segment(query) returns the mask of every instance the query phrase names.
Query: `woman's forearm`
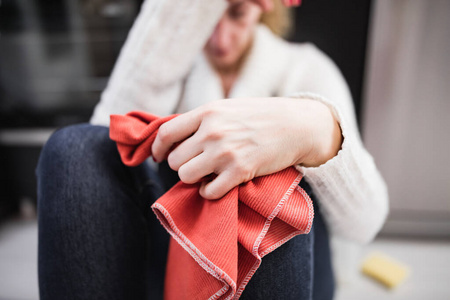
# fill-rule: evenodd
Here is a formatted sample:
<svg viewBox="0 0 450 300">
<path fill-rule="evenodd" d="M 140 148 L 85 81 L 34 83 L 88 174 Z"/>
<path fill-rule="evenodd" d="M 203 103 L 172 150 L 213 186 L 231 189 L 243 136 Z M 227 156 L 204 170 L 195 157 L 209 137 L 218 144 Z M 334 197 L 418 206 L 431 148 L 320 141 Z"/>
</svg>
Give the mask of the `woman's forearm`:
<svg viewBox="0 0 450 300">
<path fill-rule="evenodd" d="M 189 1 L 167 0 L 146 0 L 143 5 L 140 12 L 129 33 L 105 90 L 91 120 L 92 123 L 105 125 L 109 125 L 109 115 L 113 113 L 125 113 L 131 110 L 143 110 L 162 115 L 172 114 L 181 93 L 181 84 L 195 58 L 201 50 L 211 32 L 227 6 L 227 2 L 223 0 L 195 0 Z"/>
</svg>

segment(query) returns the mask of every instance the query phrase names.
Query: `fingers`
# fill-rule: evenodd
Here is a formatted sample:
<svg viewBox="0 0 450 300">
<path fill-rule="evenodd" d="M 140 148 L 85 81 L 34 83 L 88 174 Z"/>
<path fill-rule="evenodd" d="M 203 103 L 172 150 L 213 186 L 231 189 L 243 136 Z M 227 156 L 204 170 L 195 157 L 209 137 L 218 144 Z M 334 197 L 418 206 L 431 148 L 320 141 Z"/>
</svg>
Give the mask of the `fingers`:
<svg viewBox="0 0 450 300">
<path fill-rule="evenodd" d="M 201 186 L 199 191 L 201 196 L 207 199 L 213 200 L 218 199 L 222 197 L 232 189 L 242 183 L 240 177 L 234 176 L 230 169 L 226 169 L 221 173 L 213 180 L 209 182 L 204 182 Z"/>
<path fill-rule="evenodd" d="M 186 139 L 173 150 L 169 154 L 167 160 L 170 168 L 177 172 L 181 166 L 186 163 L 193 158 L 202 153 L 204 149 L 203 149 L 201 141 L 197 132 L 194 135 Z"/>
<path fill-rule="evenodd" d="M 152 155 L 156 162 L 161 162 L 165 158 L 170 150 L 175 144 L 184 140 L 196 132 L 199 127 L 201 122 L 201 117 L 195 110 L 190 112 L 183 114 L 163 124 L 159 129 L 158 133 L 152 146 Z"/>
<path fill-rule="evenodd" d="M 263 11 L 268 12 L 272 10 L 274 6 L 273 1 L 274 0 L 259 0 L 259 3 Z"/>
<path fill-rule="evenodd" d="M 263 12 L 267 12 L 272 11 L 274 7 L 273 0 L 250 0 L 248 1 L 252 2 L 257 5 L 261 8 Z M 231 3 L 236 2 L 244 2 L 241 0 L 242 1 L 237 0 L 227 0 Z M 280 0 L 276 0 L 278 1 Z"/>
<path fill-rule="evenodd" d="M 282 0 L 283 4 L 287 7 L 296 6 L 300 6 L 302 1 L 300 0 Z"/>
<path fill-rule="evenodd" d="M 249 0 L 256 4 L 260 6 L 263 11 L 266 12 L 272 11 L 274 7 L 273 0 Z M 280 1 L 287 7 L 300 6 L 302 2 L 302 0 L 274 0 L 276 1 Z M 229 2 L 234 2 L 231 0 L 229 0 Z"/>
<path fill-rule="evenodd" d="M 212 159 L 208 158 L 207 154 L 203 153 L 196 156 L 187 162 L 182 165 L 181 166 L 178 171 L 179 176 L 181 181 L 188 184 L 192 184 L 198 182 L 203 178 L 213 173 L 215 166 Z"/>
</svg>

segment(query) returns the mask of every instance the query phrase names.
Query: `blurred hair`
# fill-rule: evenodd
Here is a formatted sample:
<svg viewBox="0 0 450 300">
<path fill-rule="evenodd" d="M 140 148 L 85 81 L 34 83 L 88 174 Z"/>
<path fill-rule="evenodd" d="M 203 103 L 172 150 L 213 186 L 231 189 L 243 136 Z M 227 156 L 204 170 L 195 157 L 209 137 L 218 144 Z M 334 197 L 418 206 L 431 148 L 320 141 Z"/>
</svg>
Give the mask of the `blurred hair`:
<svg viewBox="0 0 450 300">
<path fill-rule="evenodd" d="M 287 37 L 291 33 L 293 26 L 293 17 L 292 10 L 284 6 L 281 1 L 273 1 L 274 8 L 272 11 L 263 13 L 261 17 L 260 22 L 268 27 L 275 34 L 281 37 Z"/>
</svg>

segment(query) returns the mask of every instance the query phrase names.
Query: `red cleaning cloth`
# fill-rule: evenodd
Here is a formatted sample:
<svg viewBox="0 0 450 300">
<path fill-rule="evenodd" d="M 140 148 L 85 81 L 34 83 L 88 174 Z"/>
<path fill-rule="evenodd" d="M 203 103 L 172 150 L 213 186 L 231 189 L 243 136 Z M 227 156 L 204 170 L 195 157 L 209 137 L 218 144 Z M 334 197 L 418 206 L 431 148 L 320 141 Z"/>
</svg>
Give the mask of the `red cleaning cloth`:
<svg viewBox="0 0 450 300">
<path fill-rule="evenodd" d="M 312 202 L 307 194 L 298 185 L 303 176 L 291 166 L 282 171 L 266 176 L 255 178 L 234 188 L 219 200 L 206 200 L 199 195 L 199 184 L 187 184 L 179 182 L 152 205 L 153 210 L 165 228 L 173 237 L 170 242 L 166 272 L 164 297 L 169 300 L 176 299 L 238 299 L 249 281 L 261 263 L 262 257 L 271 252 L 296 235 L 309 233 L 314 215 Z M 162 118 L 142 112 L 131 112 L 126 115 L 111 115 L 110 138 L 116 142 L 123 162 L 129 166 L 135 166 L 141 163 L 151 155 L 151 147 L 160 125 L 177 115 Z"/>
</svg>

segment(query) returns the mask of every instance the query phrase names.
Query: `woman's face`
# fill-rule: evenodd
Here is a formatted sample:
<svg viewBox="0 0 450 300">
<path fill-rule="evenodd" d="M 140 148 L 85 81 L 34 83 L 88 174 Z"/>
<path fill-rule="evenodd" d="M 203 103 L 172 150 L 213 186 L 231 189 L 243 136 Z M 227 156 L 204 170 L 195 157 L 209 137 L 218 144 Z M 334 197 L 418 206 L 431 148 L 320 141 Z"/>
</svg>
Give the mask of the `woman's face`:
<svg viewBox="0 0 450 300">
<path fill-rule="evenodd" d="M 227 10 L 220 20 L 206 44 L 205 48 L 205 52 L 210 61 L 216 69 L 221 70 L 234 69 L 239 62 L 240 58 L 244 55 L 251 44 L 255 27 L 258 23 L 262 12 L 261 7 L 249 1 L 232 1 Z"/>
</svg>

